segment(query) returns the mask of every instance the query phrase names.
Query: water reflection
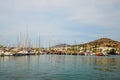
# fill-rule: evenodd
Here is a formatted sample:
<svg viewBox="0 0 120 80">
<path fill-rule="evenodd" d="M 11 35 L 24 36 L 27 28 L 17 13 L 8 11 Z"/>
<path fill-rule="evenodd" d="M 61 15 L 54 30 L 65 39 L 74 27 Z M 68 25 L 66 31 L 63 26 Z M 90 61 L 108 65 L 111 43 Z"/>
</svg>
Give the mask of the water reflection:
<svg viewBox="0 0 120 80">
<path fill-rule="evenodd" d="M 113 71 L 108 69 L 102 68 L 94 68 L 95 70 L 99 70 L 105 72 L 113 72 Z"/>
<path fill-rule="evenodd" d="M 0 57 L 0 80 L 27 80 L 32 80 L 36 79 L 41 80 L 39 79 L 46 80 L 107 80 L 120 79 L 119 75 L 117 74 L 120 74 L 120 56 L 105 56 L 101 57 L 91 56 L 85 56 L 61 55 L 34 55 L 32 56 L 17 56 L 19 57 L 10 56 Z"/>
<path fill-rule="evenodd" d="M 112 72 L 117 69 L 119 69 L 120 63 L 119 59 L 120 61 L 120 56 L 111 56 L 109 57 L 103 57 L 95 58 L 93 62 L 95 66 L 95 68 L 93 69 L 107 72 Z"/>
</svg>

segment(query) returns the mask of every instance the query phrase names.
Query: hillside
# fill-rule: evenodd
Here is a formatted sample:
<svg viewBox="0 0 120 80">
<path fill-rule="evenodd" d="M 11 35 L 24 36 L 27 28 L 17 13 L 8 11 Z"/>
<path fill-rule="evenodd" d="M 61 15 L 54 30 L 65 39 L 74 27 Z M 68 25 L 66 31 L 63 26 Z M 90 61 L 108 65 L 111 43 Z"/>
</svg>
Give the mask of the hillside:
<svg viewBox="0 0 120 80">
<path fill-rule="evenodd" d="M 93 47 L 91 46 L 96 47 L 116 47 L 116 48 L 120 47 L 120 42 L 112 40 L 113 39 L 105 38 L 100 38 L 100 39 L 92 41 L 93 42 L 89 42 L 84 44 L 76 45 L 79 46 L 83 47 L 81 46 L 88 47 Z M 75 46 L 75 45 L 74 44 L 74 46 Z"/>
<path fill-rule="evenodd" d="M 63 43 L 65 44 L 59 44 L 51 47 L 55 48 L 58 48 L 63 47 L 70 46 L 70 45 Z"/>
</svg>

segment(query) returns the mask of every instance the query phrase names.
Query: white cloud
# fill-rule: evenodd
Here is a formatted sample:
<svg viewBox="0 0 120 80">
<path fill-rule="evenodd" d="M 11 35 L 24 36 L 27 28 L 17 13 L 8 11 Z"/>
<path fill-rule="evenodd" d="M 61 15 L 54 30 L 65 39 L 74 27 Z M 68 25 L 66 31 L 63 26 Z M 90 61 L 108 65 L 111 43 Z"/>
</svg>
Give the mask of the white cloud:
<svg viewBox="0 0 120 80">
<path fill-rule="evenodd" d="M 12 9 L 11 10 L 15 9 L 14 10 L 14 14 L 19 14 L 23 13 L 22 15 L 26 14 L 24 15 L 31 14 L 33 12 L 34 15 L 34 12 L 42 14 L 49 13 L 55 13 L 55 12 L 60 10 L 61 12 L 57 13 L 57 15 L 64 13 L 61 11 L 65 11 L 67 13 L 63 15 L 67 15 L 67 16 L 66 20 L 70 20 L 78 22 L 85 24 L 97 25 L 104 26 L 109 26 L 113 25 L 112 26 L 116 24 L 120 25 L 120 23 L 117 22 L 120 20 L 120 1 L 118 0 L 12 0 L 10 3 L 12 4 L 7 7 L 14 8 Z M 13 7 L 10 7 L 11 6 Z"/>
<path fill-rule="evenodd" d="M 104 31 L 100 30 L 102 34 L 99 36 L 106 34 L 106 36 L 111 36 L 111 37 L 115 36 L 120 32 L 117 30 L 120 30 L 120 6 L 120 0 L 5 0 L 1 0 L 0 3 L 0 12 L 1 10 L 0 17 L 0 24 L 1 29 L 0 34 L 4 33 L 4 35 L 17 35 L 15 34 L 21 32 L 25 33 L 26 29 L 26 25 L 28 25 L 28 30 L 32 35 L 32 33 L 36 34 L 47 35 L 68 35 L 72 36 L 77 35 L 87 35 L 87 34 L 95 36 L 94 35 L 94 34 L 99 35 L 99 31 L 99 27 L 103 28 L 105 30 Z M 88 32 L 89 30 L 80 31 L 76 29 L 76 31 L 69 28 L 71 25 L 75 28 L 80 27 L 79 29 L 84 26 L 88 28 L 89 27 L 94 26 L 98 27 L 98 30 L 96 27 L 96 29 L 98 32 L 98 33 Z M 73 23 L 76 25 L 73 25 L 71 24 Z M 107 31 L 108 29 L 109 31 L 109 32 Z"/>
<path fill-rule="evenodd" d="M 107 27 L 114 26 L 116 24 L 120 25 L 120 23 L 117 22 L 120 20 L 120 9 L 119 11 L 120 7 L 120 1 L 118 0 L 96 0 L 98 1 L 94 0 L 90 1 L 92 0 L 81 0 L 77 2 L 76 0 L 75 4 L 72 5 L 74 6 L 70 6 L 70 9 L 72 16 L 71 15 L 69 19 L 71 20 L 75 20 L 81 23 L 88 24 L 88 25 L 90 24 L 95 25 L 93 24 Z M 118 9 L 117 10 L 115 6 L 117 6 Z M 113 21 L 116 20 L 118 21 Z"/>
</svg>

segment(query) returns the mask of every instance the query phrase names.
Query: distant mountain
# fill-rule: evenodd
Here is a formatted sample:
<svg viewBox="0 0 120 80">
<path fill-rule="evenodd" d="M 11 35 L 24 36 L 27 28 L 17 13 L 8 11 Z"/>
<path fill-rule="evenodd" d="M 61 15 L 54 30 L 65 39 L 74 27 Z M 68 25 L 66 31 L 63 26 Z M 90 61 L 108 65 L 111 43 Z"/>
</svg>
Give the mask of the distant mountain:
<svg viewBox="0 0 120 80">
<path fill-rule="evenodd" d="M 116 48 L 120 47 L 120 42 L 112 40 L 113 39 L 105 38 L 100 38 L 100 39 L 92 41 L 93 42 L 88 42 L 88 43 L 77 45 L 78 46 L 82 46 L 89 47 L 93 46 L 98 47 L 116 47 Z M 74 46 L 76 46 L 75 44 Z"/>
<path fill-rule="evenodd" d="M 67 44 L 63 43 L 65 44 L 60 44 L 53 46 L 52 47 L 52 48 L 56 48 L 69 46 L 71 45 Z"/>
<path fill-rule="evenodd" d="M 109 47 L 120 48 L 120 42 L 107 38 L 102 38 L 95 40 L 87 43 L 74 45 L 64 44 L 66 43 L 62 44 L 60 44 L 50 47 L 52 48 L 54 48 L 67 47 L 65 46 L 70 47 L 76 47 L 74 46 L 84 47 L 89 48 L 87 49 L 94 47 L 94 48 L 101 47 Z"/>
<path fill-rule="evenodd" d="M 2 45 L 0 45 L 0 48 L 5 47 Z"/>
</svg>

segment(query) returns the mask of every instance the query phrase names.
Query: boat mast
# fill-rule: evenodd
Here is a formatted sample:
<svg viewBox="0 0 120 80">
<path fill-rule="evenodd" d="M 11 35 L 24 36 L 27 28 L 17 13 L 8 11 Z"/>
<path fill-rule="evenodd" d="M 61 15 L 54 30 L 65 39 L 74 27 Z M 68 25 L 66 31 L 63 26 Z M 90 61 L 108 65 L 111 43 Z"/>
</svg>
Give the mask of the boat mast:
<svg viewBox="0 0 120 80">
<path fill-rule="evenodd" d="M 50 41 L 49 39 L 49 50 L 51 50 L 50 45 L 51 47 Z"/>
<path fill-rule="evenodd" d="M 21 43 L 20 45 L 21 39 L 21 31 L 19 35 L 17 38 L 17 45 L 16 48 L 18 52 L 21 47 Z"/>
<path fill-rule="evenodd" d="M 28 27 L 27 25 L 26 34 L 24 46 L 24 49 L 27 50 L 28 42 Z"/>
<path fill-rule="evenodd" d="M 40 43 L 40 37 L 39 35 L 38 43 L 39 53 L 41 49 L 40 46 L 41 48 Z"/>
</svg>

